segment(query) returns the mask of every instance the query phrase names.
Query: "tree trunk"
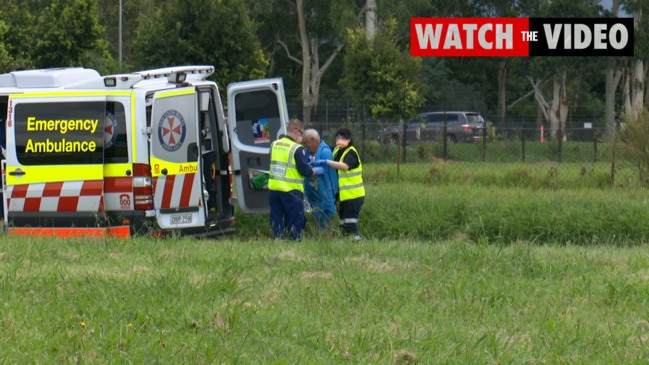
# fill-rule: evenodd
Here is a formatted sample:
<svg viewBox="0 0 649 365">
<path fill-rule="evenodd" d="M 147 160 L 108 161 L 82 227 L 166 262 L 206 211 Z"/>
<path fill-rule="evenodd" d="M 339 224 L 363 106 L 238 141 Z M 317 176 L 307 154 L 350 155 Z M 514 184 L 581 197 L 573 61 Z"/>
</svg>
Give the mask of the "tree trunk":
<svg viewBox="0 0 649 365">
<path fill-rule="evenodd" d="M 643 104 L 644 100 L 644 69 L 642 60 L 636 60 L 633 65 L 632 73 L 631 104 L 631 111 L 633 114 L 635 116 L 643 110 L 644 106 Z"/>
<path fill-rule="evenodd" d="M 314 118 L 317 120 L 317 111 L 320 82 L 324 73 L 341 51 L 345 44 L 339 44 L 324 64 L 320 66 L 318 49 L 319 41 L 316 35 L 310 39 L 306 27 L 306 21 L 304 11 L 304 0 L 296 0 L 296 4 L 298 16 L 298 22 L 300 41 L 302 52 L 302 83 L 303 121 L 308 127 Z"/>
<path fill-rule="evenodd" d="M 377 19 L 376 16 L 376 0 L 366 0 L 366 6 L 367 10 L 366 15 L 366 35 L 368 39 L 373 39 L 376 32 Z"/>
<path fill-rule="evenodd" d="M 645 87 L 647 86 L 645 84 L 643 92 L 644 93 L 643 102 L 643 111 L 645 108 L 646 110 L 649 105 L 649 88 Z M 643 80 L 647 80 L 647 76 L 649 71 L 649 62 L 644 64 L 643 71 Z"/>
<path fill-rule="evenodd" d="M 622 70 L 609 67 L 606 72 L 605 87 L 605 115 L 606 135 L 609 137 L 613 136 L 615 131 L 615 93 L 622 75 Z"/>
<path fill-rule="evenodd" d="M 310 123 L 311 111 L 313 105 L 313 101 L 310 84 L 312 73 L 312 66 L 311 49 L 308 34 L 306 28 L 306 22 L 304 12 L 304 7 L 303 0 L 296 0 L 298 19 L 298 23 L 301 47 L 302 51 L 302 88 L 303 110 L 303 121 L 307 126 Z"/>
<path fill-rule="evenodd" d="M 565 126 L 569 109 L 569 104 L 566 95 L 566 80 L 567 76 L 566 71 L 562 71 L 560 75 L 553 80 L 553 97 L 550 109 L 550 132 L 553 139 L 560 137 L 565 141 L 567 136 L 566 135 Z M 557 136 L 559 131 L 561 131 L 561 136 Z"/>
<path fill-rule="evenodd" d="M 549 121 L 550 125 L 550 135 L 553 140 L 556 140 L 560 125 L 560 118 L 559 120 L 560 112 L 559 102 L 561 90 L 561 85 L 558 79 L 556 77 L 553 81 L 553 96 L 550 105 Z"/>
</svg>

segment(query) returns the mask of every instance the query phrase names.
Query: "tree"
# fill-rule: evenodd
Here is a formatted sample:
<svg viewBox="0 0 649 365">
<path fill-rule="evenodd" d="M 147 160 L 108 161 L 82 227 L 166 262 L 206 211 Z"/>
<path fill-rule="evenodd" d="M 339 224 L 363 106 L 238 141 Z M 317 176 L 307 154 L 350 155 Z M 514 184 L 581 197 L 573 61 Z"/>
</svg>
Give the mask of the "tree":
<svg viewBox="0 0 649 365">
<path fill-rule="evenodd" d="M 37 34 L 35 16 L 29 11 L 28 0 L 17 1 L 13 0 L 0 0 L 0 6 L 3 10 L 0 13 L 0 22 L 5 25 L 0 27 L 0 49 L 4 49 L 6 56 L 0 56 L 0 72 L 13 70 L 17 68 L 32 68 L 34 64 L 33 58 L 36 39 L 33 35 Z"/>
<path fill-rule="evenodd" d="M 584 70 L 603 68 L 601 62 L 594 58 L 576 57 L 539 57 L 532 60 L 530 64 L 531 73 L 527 76 L 544 119 L 550 123 L 550 136 L 554 139 L 561 137 L 566 138 L 565 128 L 572 102 L 573 106 L 578 95 L 575 85 L 580 85 L 579 78 L 584 76 Z M 542 6 L 538 15 L 542 17 L 597 17 L 601 10 L 601 6 L 592 4 L 589 0 L 576 1 L 571 0 L 548 1 L 546 5 Z M 551 84 L 550 97 L 546 96 L 546 92 L 541 86 L 547 82 Z"/>
<path fill-rule="evenodd" d="M 35 57 L 35 67 L 42 68 L 73 66 L 83 66 L 96 68 L 102 71 L 113 67 L 107 44 L 103 39 L 103 30 L 98 21 L 98 11 L 95 0 L 53 0 L 43 11 L 42 15 L 37 18 L 37 39 L 34 51 Z"/>
<path fill-rule="evenodd" d="M 156 9 L 154 0 L 97 0 L 99 13 L 103 15 L 99 18 L 100 23 L 105 30 L 104 35 L 104 39 L 109 45 L 109 51 L 113 59 L 119 61 L 120 29 L 119 30 L 120 2 L 122 6 L 122 27 L 121 31 L 122 39 L 122 64 L 120 70 L 118 61 L 116 72 L 125 72 L 132 69 L 134 59 L 135 47 L 134 49 L 135 36 L 142 20 L 147 19 L 151 14 L 150 9 Z"/>
<path fill-rule="evenodd" d="M 389 117 L 408 118 L 416 114 L 416 109 L 423 104 L 426 86 L 420 81 L 422 59 L 410 57 L 409 52 L 396 47 L 394 39 L 396 26 L 396 21 L 390 20 L 384 23 L 384 27 L 379 30 L 372 39 L 368 39 L 364 30 L 360 28 L 348 31 L 346 42 L 348 46 L 345 57 L 345 76 L 342 81 L 344 85 L 348 86 L 354 99 L 358 104 L 367 106 L 373 118 Z"/>
<path fill-rule="evenodd" d="M 352 27 L 360 23 L 360 16 L 363 12 L 362 1 L 358 0 L 353 3 L 343 0 L 324 1 L 310 0 L 297 0 L 288 2 L 290 11 L 294 11 L 297 27 L 293 33 L 283 34 L 278 34 L 276 41 L 285 51 L 288 58 L 299 65 L 302 71 L 301 86 L 303 109 L 303 120 L 308 126 L 313 117 L 317 118 L 318 101 L 321 83 L 325 73 L 343 50 L 344 46 L 345 29 Z M 295 49 L 299 50 L 300 56 L 295 56 Z M 321 62 L 321 54 L 325 54 L 324 62 Z M 291 39 L 298 39 L 297 46 Z"/>
<path fill-rule="evenodd" d="M 624 116 L 624 123 L 615 137 L 616 152 L 620 159 L 629 163 L 629 165 L 638 178 L 641 184 L 645 186 L 649 186 L 649 149 L 647 149 L 647 143 L 649 140 L 649 111 L 642 110 L 638 113 Z"/>
<path fill-rule="evenodd" d="M 635 25 L 634 56 L 623 84 L 624 112 L 628 115 L 636 115 L 645 108 L 646 91 L 645 83 L 647 76 L 647 68 L 646 64 L 649 59 L 649 47 L 647 43 L 649 40 L 649 19 L 645 14 L 649 13 L 649 3 L 645 0 L 627 0 L 624 4 L 626 10 L 633 14 Z"/>
<path fill-rule="evenodd" d="M 165 0 L 158 3 L 154 11 L 142 20 L 136 36 L 134 65 L 140 69 L 188 64 L 213 64 L 216 69 L 214 78 L 224 85 L 237 81 L 262 78 L 266 75 L 267 61 L 260 47 L 260 43 L 255 35 L 256 27 L 249 17 L 243 0 L 202 1 L 193 3 L 190 7 L 183 0 Z"/>
<path fill-rule="evenodd" d="M 616 91 L 624 74 L 624 71 L 626 67 L 627 59 L 623 58 L 609 61 L 606 69 L 605 82 L 605 120 L 606 134 L 610 137 L 614 135 L 616 125 L 615 120 L 615 99 Z M 624 0 L 613 0 L 610 15 L 613 17 L 618 17 L 620 8 Z"/>
<path fill-rule="evenodd" d="M 13 68 L 12 64 L 15 64 L 7 49 L 4 42 L 1 41 L 5 36 L 8 31 L 8 26 L 4 21 L 0 20 L 0 66 L 0 70 L 9 70 Z"/>
</svg>

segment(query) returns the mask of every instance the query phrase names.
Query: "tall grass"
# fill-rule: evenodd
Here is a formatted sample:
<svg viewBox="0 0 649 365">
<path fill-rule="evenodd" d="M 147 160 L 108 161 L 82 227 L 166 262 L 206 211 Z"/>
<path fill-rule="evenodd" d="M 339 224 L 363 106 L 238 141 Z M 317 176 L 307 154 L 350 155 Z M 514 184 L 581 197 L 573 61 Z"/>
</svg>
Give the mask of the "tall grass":
<svg viewBox="0 0 649 365">
<path fill-rule="evenodd" d="M 646 344 L 649 333 L 646 305 L 648 255 L 646 247 L 620 248 L 605 246 L 544 245 L 523 243 L 503 245 L 456 241 L 366 240 L 359 244 L 344 240 L 307 239 L 300 243 L 260 243 L 229 238 L 218 240 L 167 239 L 99 240 L 62 240 L 1 237 L 0 242 L 0 362 L 10 364 L 36 363 L 149 364 L 334 364 L 599 363 L 643 363 L 649 355 Z"/>
<path fill-rule="evenodd" d="M 415 163 L 429 161 L 435 159 L 442 159 L 449 162 L 480 162 L 503 163 L 544 163 L 553 162 L 592 163 L 600 161 L 611 161 L 613 154 L 613 146 L 609 143 L 589 141 L 571 141 L 567 142 L 555 141 L 549 141 L 542 143 L 535 141 L 524 141 L 518 138 L 490 141 L 484 146 L 481 141 L 473 143 L 444 144 L 440 143 L 420 143 L 409 145 L 405 148 L 387 144 L 380 144 L 375 141 L 365 141 L 361 143 L 361 150 L 364 160 L 386 163 L 395 163 L 399 161 L 410 163 Z"/>
<path fill-rule="evenodd" d="M 429 186 L 434 185 L 458 185 L 509 188 L 548 189 L 575 189 L 594 188 L 599 189 L 620 188 L 626 190 L 643 188 L 631 169 L 621 162 L 614 168 L 608 163 L 543 163 L 533 164 L 511 163 L 458 163 L 435 160 L 427 162 L 396 165 L 391 163 L 370 163 L 364 166 L 364 181 L 372 185 L 379 185 L 394 183 L 416 183 Z"/>
<path fill-rule="evenodd" d="M 404 165 L 399 172 L 393 165 L 369 164 L 364 170 L 367 195 L 360 219 L 361 233 L 370 239 L 383 240 L 403 239 L 428 241 L 457 240 L 476 242 L 509 243 L 523 241 L 544 243 L 549 242 L 585 245 L 601 244 L 638 245 L 649 241 L 649 200 L 646 189 L 641 187 L 626 170 L 619 170 L 614 183 L 610 178 L 610 167 L 606 164 L 557 164 L 532 167 L 515 164 L 474 164 L 422 163 Z M 246 216 L 238 214 L 237 219 L 238 238 L 254 240 L 269 240 L 270 231 L 266 216 Z M 321 233 L 312 225 L 308 225 L 307 237 L 320 237 Z"/>
</svg>

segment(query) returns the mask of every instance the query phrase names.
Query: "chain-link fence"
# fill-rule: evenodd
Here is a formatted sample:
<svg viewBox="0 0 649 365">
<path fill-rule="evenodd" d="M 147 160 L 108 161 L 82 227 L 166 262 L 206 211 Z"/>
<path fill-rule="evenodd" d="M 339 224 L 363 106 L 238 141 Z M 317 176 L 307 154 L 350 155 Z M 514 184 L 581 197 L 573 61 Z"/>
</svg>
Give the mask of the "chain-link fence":
<svg viewBox="0 0 649 365">
<path fill-rule="evenodd" d="M 318 109 L 313 112 L 311 121 L 307 126 L 318 130 L 330 146 L 335 146 L 334 134 L 339 127 L 349 128 L 353 133 L 355 145 L 359 151 L 364 164 L 379 163 L 397 166 L 401 164 L 447 162 L 445 169 L 465 169 L 465 163 L 478 164 L 508 163 L 522 164 L 528 168 L 548 169 L 548 164 L 574 163 L 581 164 L 604 163 L 608 162 L 614 165 L 615 153 L 610 139 L 607 135 L 606 124 L 601 108 L 583 107 L 572 110 L 563 126 L 553 131 L 536 111 L 535 103 L 532 99 L 525 110 L 531 110 L 522 117 L 520 111 L 516 117 L 499 118 L 489 105 L 494 105 L 497 98 L 495 94 L 463 93 L 446 93 L 441 101 L 420 108 L 419 113 L 436 112 L 451 113 L 459 111 L 469 111 L 480 115 L 484 122 L 483 127 L 470 126 L 463 131 L 449 119 L 445 124 L 429 130 L 427 123 L 417 126 L 414 119 L 392 118 L 372 119 L 364 108 L 353 104 L 350 99 L 336 94 L 321 93 Z M 298 95 L 289 91 L 289 109 L 291 116 L 302 119 L 302 105 Z"/>
<path fill-rule="evenodd" d="M 595 128 L 567 129 L 558 132 L 557 137 L 551 137 L 548 132 L 533 128 L 498 128 L 490 127 L 481 129 L 472 139 L 459 141 L 455 137 L 449 138 L 448 131 L 441 131 L 433 135 L 424 136 L 422 132 L 409 136 L 405 130 L 399 132 L 396 139 L 378 132 L 376 125 L 361 124 L 363 125 L 345 125 L 354 134 L 354 142 L 364 161 L 373 162 L 419 162 L 433 160 L 441 160 L 455 162 L 493 162 L 516 163 L 561 162 L 588 163 L 610 161 L 612 157 L 610 145 L 604 135 L 604 130 Z M 335 145 L 334 136 L 338 125 L 328 129 L 320 128 L 315 123 L 314 128 L 319 129 L 325 140 L 331 146 Z"/>
</svg>

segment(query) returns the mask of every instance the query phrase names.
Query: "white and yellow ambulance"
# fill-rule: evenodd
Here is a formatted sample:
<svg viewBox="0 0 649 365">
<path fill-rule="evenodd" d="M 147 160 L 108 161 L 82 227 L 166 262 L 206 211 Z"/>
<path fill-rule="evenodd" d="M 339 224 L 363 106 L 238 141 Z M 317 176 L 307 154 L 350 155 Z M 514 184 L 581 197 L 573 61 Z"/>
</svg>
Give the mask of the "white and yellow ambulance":
<svg viewBox="0 0 649 365">
<path fill-rule="evenodd" d="M 11 234 L 51 235 L 107 235 L 126 237 L 139 233 L 160 235 L 170 232 L 195 235 L 225 234 L 234 230 L 234 205 L 238 201 L 243 213 L 263 213 L 268 211 L 267 190 L 255 187 L 251 180 L 257 171 L 268 171 L 270 143 L 285 130 L 288 117 L 282 79 L 255 80 L 231 84 L 227 89 L 227 117 L 224 109 L 217 84 L 207 79 L 214 71 L 213 65 L 173 67 L 106 76 L 87 68 L 67 68 L 17 71 L 0 75 L 0 127 L 5 128 L 6 136 L 2 176 L 5 231 Z M 233 184 L 238 197 L 233 197 Z"/>
</svg>

